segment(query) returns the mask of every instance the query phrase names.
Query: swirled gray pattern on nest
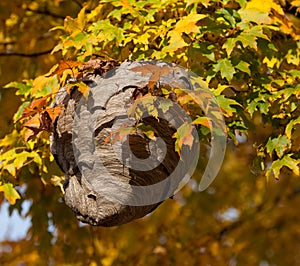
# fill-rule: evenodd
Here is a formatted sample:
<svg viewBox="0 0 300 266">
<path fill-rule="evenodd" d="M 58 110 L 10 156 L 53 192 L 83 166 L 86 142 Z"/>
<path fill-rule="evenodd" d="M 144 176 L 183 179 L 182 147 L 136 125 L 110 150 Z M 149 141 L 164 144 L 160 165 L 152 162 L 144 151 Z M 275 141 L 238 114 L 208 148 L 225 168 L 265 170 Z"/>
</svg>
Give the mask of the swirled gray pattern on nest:
<svg viewBox="0 0 300 266">
<path fill-rule="evenodd" d="M 134 103 L 133 94 L 139 89 L 147 87 L 151 73 L 147 75 L 137 71 L 129 70 L 136 67 L 154 64 L 160 67 L 169 66 L 172 71 L 159 77 L 157 85 L 161 87 L 167 86 L 191 89 L 188 74 L 182 69 L 164 62 L 150 61 L 139 61 L 137 62 L 125 62 L 102 76 L 90 73 L 84 73 L 84 81 L 90 88 L 90 97 L 93 96 L 93 100 L 83 107 L 79 105 L 85 100 L 80 92 L 74 87 L 69 95 L 63 87 L 57 94 L 55 105 L 64 106 L 64 113 L 57 118 L 51 140 L 51 150 L 57 162 L 66 175 L 64 201 L 71 208 L 80 221 L 94 225 L 111 226 L 123 224 L 144 216 L 152 211 L 165 199 L 164 195 L 168 195 L 174 193 L 185 174 L 186 169 L 182 166 L 177 174 L 178 178 L 173 178 L 159 191 L 140 196 L 144 198 L 159 197 L 161 201 L 146 205 L 132 204 L 125 204 L 121 201 L 110 199 L 107 195 L 114 192 L 114 197 L 122 196 L 125 192 L 121 190 L 117 194 L 113 187 L 114 183 L 103 177 L 108 173 L 113 179 L 125 184 L 137 186 L 144 186 L 154 184 L 166 179 L 171 174 L 181 161 L 174 147 L 175 143 L 173 134 L 183 121 L 184 113 L 180 110 L 171 109 L 164 113 L 159 114 L 160 120 L 152 117 L 144 117 L 143 122 L 152 126 L 165 144 L 166 151 L 163 151 L 157 143 L 151 142 L 139 130 L 126 139 L 131 151 L 137 158 L 144 159 L 148 158 L 151 154 L 158 158 L 160 163 L 152 169 L 146 169 L 147 165 L 136 167 L 130 167 L 130 164 L 125 164 L 121 161 L 111 143 L 104 140 L 113 131 L 112 127 L 118 115 L 125 112 Z M 80 160 L 86 169 L 93 167 L 95 160 L 100 160 L 106 171 L 97 171 L 95 176 L 88 178 L 83 174 L 77 158 L 82 156 L 87 152 L 86 160 Z M 88 118 L 83 118 L 86 110 L 88 114 L 97 112 L 97 118 L 92 129 Z M 82 122 L 78 128 L 74 131 L 78 108 L 82 111 L 80 118 Z M 121 157 L 128 161 L 126 149 L 121 150 Z M 123 197 L 130 197 L 130 191 Z M 83 147 L 78 152 L 77 147 Z M 192 161 L 195 158 L 188 158 Z M 165 158 L 160 158 L 163 154 Z M 92 136 L 93 140 L 89 141 Z"/>
</svg>

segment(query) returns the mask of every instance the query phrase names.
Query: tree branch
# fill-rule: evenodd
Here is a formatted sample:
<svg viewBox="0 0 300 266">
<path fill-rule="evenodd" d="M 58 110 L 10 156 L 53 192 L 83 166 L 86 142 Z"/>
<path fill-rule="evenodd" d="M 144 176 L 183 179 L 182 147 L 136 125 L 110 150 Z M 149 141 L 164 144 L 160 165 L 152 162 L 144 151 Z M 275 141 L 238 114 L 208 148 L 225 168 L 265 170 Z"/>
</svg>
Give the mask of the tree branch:
<svg viewBox="0 0 300 266">
<path fill-rule="evenodd" d="M 65 19 L 65 16 L 60 15 L 58 14 L 52 13 L 48 10 L 43 10 L 45 11 L 40 10 L 36 10 L 28 8 L 24 9 L 27 11 L 28 11 L 38 14 L 45 15 L 60 19 Z"/>
<path fill-rule="evenodd" d="M 81 8 L 83 8 L 83 6 L 79 1 L 75 0 L 72 1 L 74 2 Z"/>
<path fill-rule="evenodd" d="M 53 48 L 50 49 L 45 51 L 32 53 L 28 53 L 14 52 L 10 52 L 0 53 L 0 56 L 12 56 L 29 57 L 35 57 L 44 55 L 49 54 L 50 54 Z"/>
</svg>

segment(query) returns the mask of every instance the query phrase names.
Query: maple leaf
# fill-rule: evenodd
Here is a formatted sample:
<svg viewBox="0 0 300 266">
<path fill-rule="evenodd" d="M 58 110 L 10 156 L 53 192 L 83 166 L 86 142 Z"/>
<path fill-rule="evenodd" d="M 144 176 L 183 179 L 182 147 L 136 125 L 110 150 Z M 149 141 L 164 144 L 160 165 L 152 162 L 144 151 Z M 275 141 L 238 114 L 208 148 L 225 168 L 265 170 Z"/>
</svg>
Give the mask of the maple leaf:
<svg viewBox="0 0 300 266">
<path fill-rule="evenodd" d="M 148 64 L 146 65 L 138 66 L 130 69 L 131 71 L 136 72 L 141 72 L 141 75 L 144 76 L 151 74 L 151 75 L 149 78 L 148 87 L 151 89 L 157 84 L 162 76 L 170 74 L 170 72 L 174 70 L 176 68 L 168 66 L 163 66 L 161 67 L 156 65 Z"/>
<path fill-rule="evenodd" d="M 57 67 L 55 71 L 50 74 L 52 76 L 57 75 L 59 76 L 63 75 L 64 71 L 67 70 L 72 70 L 72 71 L 77 67 L 81 66 L 83 63 L 77 61 L 67 60 L 61 60 Z"/>
<path fill-rule="evenodd" d="M 124 126 L 122 126 L 111 134 L 111 136 L 106 137 L 105 142 L 106 143 L 110 140 L 112 144 L 114 144 L 119 141 L 120 143 L 124 142 L 125 138 L 129 135 L 135 132 L 137 130 L 133 127 L 129 126 L 122 125 Z"/>
<path fill-rule="evenodd" d="M 200 117 L 198 116 L 193 122 L 193 124 L 197 125 L 201 125 L 206 127 L 210 129 L 211 131 L 212 129 L 212 124 L 209 118 L 205 117 Z"/>
<path fill-rule="evenodd" d="M 158 119 L 158 111 L 156 107 L 155 106 L 156 96 L 153 96 L 149 93 L 139 98 L 135 99 L 134 103 L 128 108 L 127 112 L 128 116 L 133 117 L 138 120 L 142 117 L 142 115 L 145 111 L 149 113 L 148 114 Z"/>
<path fill-rule="evenodd" d="M 285 132 L 285 133 L 289 140 L 290 139 L 292 138 L 292 131 L 294 126 L 298 124 L 300 124 L 300 117 L 297 117 L 299 118 L 290 121 L 286 127 Z"/>
<path fill-rule="evenodd" d="M 18 192 L 16 191 L 11 183 L 7 183 L 3 184 L 1 182 L 0 187 L 0 192 L 4 192 L 5 197 L 11 205 L 14 205 L 16 201 L 16 200 L 21 198 Z"/>
<path fill-rule="evenodd" d="M 120 64 L 115 60 L 108 60 L 94 59 L 90 59 L 90 60 L 82 64 L 80 68 L 79 69 L 79 76 L 84 74 L 83 73 L 83 72 L 88 71 L 92 71 L 96 74 L 100 74 L 101 76 L 103 75 Z"/>
<path fill-rule="evenodd" d="M 273 161 L 266 173 L 267 178 L 269 178 L 273 172 L 275 178 L 278 179 L 279 179 L 280 173 L 282 168 L 285 167 L 290 168 L 288 169 L 292 170 L 295 175 L 299 176 L 299 166 L 300 160 L 298 159 L 291 158 L 291 155 L 285 155 L 283 158 Z"/>
<path fill-rule="evenodd" d="M 45 111 L 46 112 L 48 113 L 52 121 L 54 122 L 58 115 L 63 113 L 63 109 L 61 107 L 57 106 L 53 108 L 46 108 Z"/>
<path fill-rule="evenodd" d="M 233 77 L 234 73 L 236 72 L 230 60 L 226 58 L 222 59 L 221 59 L 215 64 L 214 64 L 213 68 L 215 72 L 219 72 L 220 70 L 221 76 L 222 78 L 226 78 L 229 82 Z"/>
<path fill-rule="evenodd" d="M 37 113 L 27 121 L 26 121 L 24 125 L 28 130 L 25 132 L 24 137 L 25 141 L 27 141 L 38 135 L 40 132 L 45 131 L 52 132 L 53 128 L 53 124 L 58 115 L 62 113 L 63 112 L 62 108 L 57 106 L 58 107 L 51 108 L 47 108 L 38 113 Z"/>
<path fill-rule="evenodd" d="M 35 136 L 37 136 L 41 130 L 40 129 L 41 124 L 40 120 L 40 116 L 39 114 L 35 114 L 32 118 L 27 121 L 26 122 L 24 125 L 28 130 L 25 132 L 24 137 L 24 138 L 26 142 L 31 139 Z"/>
<path fill-rule="evenodd" d="M 194 13 L 187 15 L 187 16 L 180 19 L 177 23 L 174 30 L 180 33 L 185 32 L 186 34 L 194 32 L 196 33 L 201 31 L 200 30 L 196 23 L 200 20 L 207 17 L 207 15 L 203 14 L 198 14 Z"/>
<path fill-rule="evenodd" d="M 277 1 L 269 0 L 264 0 L 263 5 L 262 2 L 259 0 L 252 0 L 248 2 L 246 6 L 246 9 L 255 9 L 266 13 L 270 13 L 272 11 L 270 10 L 275 10 L 277 12 L 282 15 L 284 15 L 284 12 L 281 6 L 280 5 L 275 2 Z"/>
<path fill-rule="evenodd" d="M 168 35 L 170 38 L 169 43 L 171 44 L 165 47 L 164 46 L 164 51 L 167 52 L 174 51 L 178 49 L 188 45 L 183 39 L 182 37 L 182 33 L 188 34 L 191 33 L 198 33 L 200 32 L 200 28 L 196 25 L 198 21 L 202 19 L 207 17 L 207 15 L 201 14 L 197 14 L 193 13 L 181 18 L 180 19 L 177 23 L 174 29 L 169 32 Z"/>
<path fill-rule="evenodd" d="M 183 145 L 188 145 L 191 149 L 194 141 L 194 138 L 192 134 L 193 126 L 192 124 L 185 122 L 185 123 L 181 125 L 173 135 L 173 138 L 176 138 L 175 147 L 176 152 L 180 155 L 180 151 L 181 151 Z"/>
<path fill-rule="evenodd" d="M 20 120 L 27 117 L 31 116 L 36 113 L 41 112 L 41 111 L 46 105 L 47 100 L 48 100 L 51 95 L 52 94 L 50 94 L 43 97 L 32 101 L 29 106 L 25 108 L 20 119 L 18 120 Z"/>
<path fill-rule="evenodd" d="M 78 15 L 76 19 L 74 19 L 69 16 L 66 17 L 64 21 L 64 26 L 67 32 L 69 32 L 72 36 L 76 37 L 75 36 L 83 31 L 85 26 L 85 19 L 86 21 L 85 14 L 85 8 L 86 7 L 82 8 Z"/>
<path fill-rule="evenodd" d="M 145 123 L 140 123 L 136 126 L 141 130 L 142 130 L 143 134 L 148 138 L 152 140 L 156 140 L 156 138 L 155 134 L 158 134 L 155 128 L 154 129 L 151 125 L 143 124 Z"/>
<path fill-rule="evenodd" d="M 89 86 L 83 82 L 81 81 L 77 83 L 76 84 L 77 88 L 78 86 L 78 91 L 82 93 L 82 94 L 85 99 L 88 99 L 89 92 L 90 90 L 89 91 Z"/>
<path fill-rule="evenodd" d="M 52 120 L 48 112 L 46 111 L 45 111 L 41 113 L 40 118 L 40 131 L 44 131 L 43 130 L 50 132 L 52 131 Z"/>
</svg>

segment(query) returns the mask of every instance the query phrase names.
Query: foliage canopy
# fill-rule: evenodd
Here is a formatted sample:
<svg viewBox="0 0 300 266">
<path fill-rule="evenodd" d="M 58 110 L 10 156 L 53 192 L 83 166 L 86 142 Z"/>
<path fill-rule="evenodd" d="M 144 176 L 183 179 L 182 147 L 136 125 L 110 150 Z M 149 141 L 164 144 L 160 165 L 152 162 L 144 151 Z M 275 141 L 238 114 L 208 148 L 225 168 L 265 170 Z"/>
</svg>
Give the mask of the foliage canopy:
<svg viewBox="0 0 300 266">
<path fill-rule="evenodd" d="M 6 242 L 15 251 L 10 254 L 0 255 L 0 260 L 11 266 L 21 261 L 31 265 L 39 261 L 57 264 L 66 263 L 116 265 L 129 261 L 136 265 L 153 264 L 178 265 L 184 262 L 188 265 L 208 263 L 222 265 L 234 261 L 239 264 L 259 264 L 261 259 L 285 263 L 295 264 L 298 258 L 290 250 L 291 258 L 278 253 L 279 245 L 267 241 L 275 241 L 281 222 L 286 226 L 290 226 L 289 222 L 280 220 L 279 213 L 271 212 L 271 208 L 280 208 L 276 201 L 279 188 L 271 185 L 274 191 L 266 191 L 264 179 L 273 184 L 271 178 L 284 179 L 283 183 L 289 184 L 288 176 L 299 176 L 300 88 L 300 31 L 299 22 L 300 2 L 295 0 L 287 1 L 265 0 L 262 6 L 261 0 L 191 0 L 137 1 L 133 0 L 75 1 L 19 1 L 14 4 L 0 3 L 1 26 L 0 39 L 4 58 L 19 56 L 29 59 L 27 55 L 40 57 L 26 62 L 25 68 L 17 71 L 16 81 L 3 85 L 3 92 L 14 89 L 20 103 L 13 117 L 14 125 L 10 127 L 11 131 L 0 140 L 0 189 L 14 209 L 21 211 L 23 202 L 30 200 L 32 204 L 28 215 L 32 216 L 32 226 L 28 233 L 28 237 L 18 243 Z M 62 192 L 49 184 L 62 188 L 63 175 L 55 164 L 49 149 L 49 134 L 51 122 L 47 128 L 43 123 L 43 116 L 48 115 L 52 122 L 61 110 L 49 107 L 60 86 L 69 86 L 67 80 L 78 75 L 80 67 L 93 58 L 123 60 L 157 59 L 176 63 L 195 72 L 215 95 L 224 114 L 231 148 L 227 157 L 238 162 L 225 163 L 221 176 L 231 175 L 226 188 L 224 184 L 218 183 L 202 196 L 187 188 L 178 196 L 176 204 L 168 202 L 160 208 L 173 210 L 166 215 L 161 211 L 141 222 L 108 231 L 78 227 L 72 216 L 59 201 Z M 264 241 L 257 234 L 249 243 L 245 235 L 265 228 L 272 231 Z M 222 201 L 231 191 L 240 188 L 242 192 L 229 196 L 227 204 L 213 206 L 208 201 Z M 230 166 L 243 171 L 247 165 L 251 165 L 251 173 L 245 174 L 245 185 L 242 175 L 231 173 Z M 224 214 L 232 206 L 238 211 L 239 219 L 227 219 Z M 149 243 L 143 250 L 145 256 L 137 257 L 140 240 Z M 207 135 L 207 122 L 198 118 L 203 136 Z M 280 202 L 287 204 L 294 191 L 291 187 Z M 259 230 L 248 221 L 253 215 L 257 219 Z M 195 175 L 195 182 L 199 181 L 201 170 L 201 165 Z M 289 242 L 291 234 L 282 234 L 283 241 Z M 270 253 L 259 249 L 271 244 Z M 291 213 L 288 207 L 281 212 L 288 217 Z M 56 229 L 49 232 L 48 227 L 52 223 Z M 75 229 L 79 238 L 71 238 Z M 194 236 L 193 230 L 199 231 L 202 235 Z M 144 233 L 136 237 L 136 229 Z M 28 49 L 22 43 L 29 40 Z M 249 255 L 241 254 L 250 248 Z M 247 136 L 247 144 L 240 140 Z M 250 158 L 240 156 L 244 153 L 248 154 Z M 209 212 L 214 212 L 215 217 L 210 217 Z M 205 210 L 192 212 L 200 207 Z M 77 84 L 85 92 L 84 85 Z M 64 60 L 57 64 L 59 58 Z M 200 201 L 206 205 L 199 206 Z"/>
</svg>

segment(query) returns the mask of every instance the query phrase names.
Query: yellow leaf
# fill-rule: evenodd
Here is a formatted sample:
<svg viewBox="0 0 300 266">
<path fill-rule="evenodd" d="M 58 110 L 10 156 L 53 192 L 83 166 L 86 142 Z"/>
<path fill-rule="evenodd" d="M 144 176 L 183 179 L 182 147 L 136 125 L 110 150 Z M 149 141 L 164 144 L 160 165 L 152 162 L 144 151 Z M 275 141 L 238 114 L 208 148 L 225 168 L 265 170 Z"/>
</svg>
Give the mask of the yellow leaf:
<svg viewBox="0 0 300 266">
<path fill-rule="evenodd" d="M 86 8 L 85 7 L 81 9 L 76 19 L 77 22 L 79 27 L 81 30 L 82 31 L 84 29 L 85 25 L 85 10 Z"/>
<path fill-rule="evenodd" d="M 188 16 L 184 17 L 178 21 L 176 25 L 174 30 L 178 32 L 178 33 L 182 33 L 184 32 L 187 34 L 194 32 L 195 33 L 200 31 L 199 28 L 196 24 L 198 21 L 208 16 L 203 14 L 198 14 L 192 13 L 194 14 L 189 14 Z"/>
<path fill-rule="evenodd" d="M 149 44 L 149 38 L 151 37 L 147 32 L 143 33 L 145 34 L 139 35 L 135 38 L 134 37 L 133 41 L 135 44 L 137 43 L 140 43 L 145 45 Z"/>
<path fill-rule="evenodd" d="M 0 187 L 0 191 L 4 192 L 5 197 L 11 205 L 14 205 L 16 201 L 16 200 L 21 198 L 18 192 L 16 191 L 11 183 L 7 183 L 5 184 L 1 184 Z"/>
<path fill-rule="evenodd" d="M 266 56 L 263 60 L 263 63 L 267 64 L 268 67 L 273 68 L 275 64 L 277 67 L 281 64 L 279 63 L 281 63 L 277 58 L 273 57 L 270 59 L 267 57 Z"/>
<path fill-rule="evenodd" d="M 16 154 L 16 157 L 14 161 L 14 166 L 15 164 L 16 169 L 18 169 L 22 168 L 25 163 L 27 162 L 27 158 L 30 157 L 30 153 L 25 151 L 21 151 L 23 152 Z"/>
<path fill-rule="evenodd" d="M 272 9 L 278 12 L 279 14 L 284 15 L 284 11 L 282 9 L 280 5 L 276 4 L 274 0 L 264 0 L 263 2 L 260 0 L 252 0 L 247 3 L 246 9 L 256 9 L 263 12 L 270 13 Z"/>
<path fill-rule="evenodd" d="M 66 17 L 64 21 L 64 24 L 65 30 L 71 34 L 71 36 L 75 36 L 83 31 L 85 26 L 85 8 L 83 8 L 79 13 L 77 18 L 75 19 L 74 19 L 69 16 Z"/>
<path fill-rule="evenodd" d="M 59 186 L 63 194 L 64 194 L 64 190 L 63 185 L 65 178 L 64 176 L 59 176 L 53 175 L 51 178 L 51 184 L 53 184 L 55 186 Z"/>
<path fill-rule="evenodd" d="M 185 34 L 194 33 L 199 33 L 200 31 L 199 27 L 196 24 L 198 21 L 206 17 L 207 17 L 207 15 L 201 14 L 195 14 L 193 13 L 180 19 L 175 26 L 175 28 L 169 32 L 168 36 L 170 37 L 169 45 L 166 48 L 164 52 L 168 52 L 175 51 L 187 45 L 182 38 L 182 33 L 187 33 Z"/>
<path fill-rule="evenodd" d="M 297 6 L 296 7 L 300 6 L 300 0 L 295 0 L 291 2 L 292 7 L 293 6 Z"/>
<path fill-rule="evenodd" d="M 7 170 L 13 177 L 16 177 L 16 168 L 14 164 L 15 163 L 11 163 L 6 165 L 3 167 L 3 170 Z"/>
<path fill-rule="evenodd" d="M 89 88 L 88 85 L 87 85 L 81 81 L 82 82 L 80 82 L 77 84 L 75 85 L 78 86 L 78 91 L 80 91 L 85 99 L 88 99 L 89 92 Z"/>
<path fill-rule="evenodd" d="M 0 141 L 0 146 L 2 147 L 6 147 L 10 146 L 16 142 L 17 142 L 19 135 L 17 131 L 18 130 L 13 130 L 13 132 L 12 133 L 7 135 L 2 139 Z"/>
</svg>

